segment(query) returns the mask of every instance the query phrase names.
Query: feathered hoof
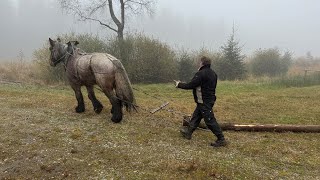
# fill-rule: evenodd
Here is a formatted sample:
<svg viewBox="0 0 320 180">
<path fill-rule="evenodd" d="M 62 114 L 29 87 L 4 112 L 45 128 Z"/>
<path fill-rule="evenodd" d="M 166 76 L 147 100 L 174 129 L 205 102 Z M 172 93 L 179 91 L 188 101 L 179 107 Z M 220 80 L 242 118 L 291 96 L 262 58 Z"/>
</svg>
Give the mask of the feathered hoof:
<svg viewBox="0 0 320 180">
<path fill-rule="evenodd" d="M 118 115 L 113 114 L 112 118 L 111 119 L 114 123 L 118 123 L 122 121 L 122 114 L 118 114 Z"/>
<path fill-rule="evenodd" d="M 81 113 L 85 111 L 85 107 L 83 106 L 77 106 L 75 109 L 75 110 L 77 113 Z"/>
<path fill-rule="evenodd" d="M 94 109 L 95 113 L 98 114 L 102 111 L 103 107 L 101 104 L 94 107 Z"/>
</svg>

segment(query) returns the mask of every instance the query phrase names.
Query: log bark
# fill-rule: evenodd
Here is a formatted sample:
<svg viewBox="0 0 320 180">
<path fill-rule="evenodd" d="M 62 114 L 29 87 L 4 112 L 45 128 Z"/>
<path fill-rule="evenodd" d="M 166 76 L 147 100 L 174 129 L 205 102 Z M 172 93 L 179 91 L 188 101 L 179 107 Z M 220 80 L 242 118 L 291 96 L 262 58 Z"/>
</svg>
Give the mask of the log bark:
<svg viewBox="0 0 320 180">
<path fill-rule="evenodd" d="M 227 131 L 225 130 L 241 131 L 260 132 L 297 132 L 316 133 L 320 133 L 320 125 L 293 125 L 273 124 L 245 124 L 225 123 L 220 123 L 220 126 L 222 130 Z M 189 124 L 189 118 L 184 117 L 183 122 L 183 126 L 188 126 Z M 206 125 L 201 123 L 200 122 L 199 128 L 203 129 L 207 129 Z"/>
</svg>

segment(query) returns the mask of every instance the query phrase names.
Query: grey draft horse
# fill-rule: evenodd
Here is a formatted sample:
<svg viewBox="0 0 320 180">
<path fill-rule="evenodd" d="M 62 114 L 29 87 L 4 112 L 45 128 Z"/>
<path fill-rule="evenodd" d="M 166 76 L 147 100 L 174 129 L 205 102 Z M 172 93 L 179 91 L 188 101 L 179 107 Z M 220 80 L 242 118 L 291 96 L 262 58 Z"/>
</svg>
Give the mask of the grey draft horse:
<svg viewBox="0 0 320 180">
<path fill-rule="evenodd" d="M 109 99 L 112 106 L 111 110 L 112 116 L 111 120 L 116 123 L 120 122 L 123 117 L 122 107 L 125 106 L 128 111 L 135 109 L 135 100 L 130 81 L 127 75 L 126 71 L 121 62 L 110 54 L 102 53 L 94 53 L 88 54 L 80 52 L 79 48 L 75 47 L 79 44 L 77 41 L 72 41 L 65 44 L 61 43 L 60 38 L 56 41 L 49 38 L 51 56 L 50 54 L 50 65 L 55 66 L 60 62 L 64 63 L 64 65 L 69 83 L 74 91 L 78 104 L 75 110 L 78 113 L 85 112 L 85 107 L 83 97 L 81 90 L 81 86 L 86 86 L 88 96 L 92 103 L 96 113 L 101 113 L 103 106 L 96 97 L 94 91 L 94 85 L 98 85 Z"/>
</svg>

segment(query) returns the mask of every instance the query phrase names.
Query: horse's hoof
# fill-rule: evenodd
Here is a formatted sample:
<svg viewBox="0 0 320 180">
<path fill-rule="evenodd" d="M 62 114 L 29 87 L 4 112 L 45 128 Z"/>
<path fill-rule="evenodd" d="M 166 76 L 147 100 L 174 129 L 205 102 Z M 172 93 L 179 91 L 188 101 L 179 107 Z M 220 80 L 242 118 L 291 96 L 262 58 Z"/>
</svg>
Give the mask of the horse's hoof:
<svg viewBox="0 0 320 180">
<path fill-rule="evenodd" d="M 95 113 L 99 114 L 102 110 L 103 109 L 103 105 L 98 101 L 94 103 L 93 104 L 93 105 Z"/>
<path fill-rule="evenodd" d="M 122 115 L 116 115 L 118 116 L 113 115 L 111 119 L 114 123 L 118 123 L 122 121 Z"/>
<path fill-rule="evenodd" d="M 80 106 L 77 106 L 75 109 L 75 110 L 77 113 L 81 113 L 85 111 L 85 108 Z"/>
<path fill-rule="evenodd" d="M 102 111 L 103 107 L 101 106 L 102 107 L 98 107 L 94 108 L 95 113 L 98 114 Z"/>
</svg>

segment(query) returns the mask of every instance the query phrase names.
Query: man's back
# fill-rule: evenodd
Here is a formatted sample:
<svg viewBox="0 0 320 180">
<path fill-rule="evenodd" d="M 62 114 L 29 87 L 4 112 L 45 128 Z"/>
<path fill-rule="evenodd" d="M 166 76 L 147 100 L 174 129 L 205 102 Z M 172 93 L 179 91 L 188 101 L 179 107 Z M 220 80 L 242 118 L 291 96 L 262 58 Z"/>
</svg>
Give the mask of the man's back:
<svg viewBox="0 0 320 180">
<path fill-rule="evenodd" d="M 215 93 L 216 89 L 217 81 L 217 76 L 215 72 L 210 68 L 210 65 L 205 65 L 207 66 L 203 66 L 196 75 L 198 74 L 200 76 L 201 82 L 200 84 L 201 94 L 199 94 L 199 90 L 198 86 L 197 88 L 193 90 L 194 95 L 196 96 L 195 99 L 197 103 L 214 103 L 216 99 Z M 203 102 L 199 102 L 199 98 L 201 98 Z"/>
</svg>

